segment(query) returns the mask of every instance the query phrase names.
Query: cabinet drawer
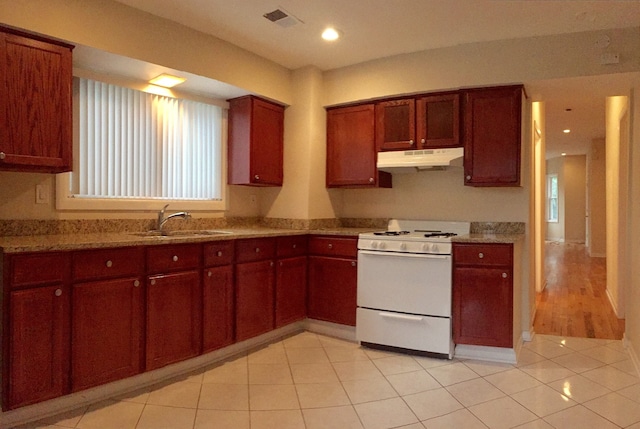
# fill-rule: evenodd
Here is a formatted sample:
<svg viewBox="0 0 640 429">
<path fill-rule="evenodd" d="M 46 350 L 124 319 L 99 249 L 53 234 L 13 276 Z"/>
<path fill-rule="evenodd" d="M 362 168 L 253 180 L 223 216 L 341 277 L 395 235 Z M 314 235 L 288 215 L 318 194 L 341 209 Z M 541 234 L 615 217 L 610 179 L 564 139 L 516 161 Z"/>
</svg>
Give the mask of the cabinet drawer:
<svg viewBox="0 0 640 429">
<path fill-rule="evenodd" d="M 60 283 L 68 276 L 67 272 L 68 262 L 68 254 L 62 253 L 37 253 L 33 254 L 23 254 L 11 256 L 12 265 L 11 276 L 11 287 L 21 287 L 49 283 Z"/>
<path fill-rule="evenodd" d="M 308 240 L 306 235 L 302 235 L 296 236 L 277 237 L 277 254 L 278 258 L 286 258 L 290 257 L 306 255 L 307 253 L 307 246 Z"/>
<path fill-rule="evenodd" d="M 136 248 L 120 248 L 93 250 L 74 252 L 72 260 L 72 272 L 73 280 L 81 280 L 107 278 L 130 276 L 136 276 L 144 272 L 144 255 L 143 248 L 134 247 Z"/>
<path fill-rule="evenodd" d="M 513 247 L 511 244 L 461 244 L 453 243 L 453 257 L 454 265 L 469 265 L 492 266 L 511 266 L 513 259 L 512 255 Z"/>
<path fill-rule="evenodd" d="M 330 236 L 314 236 L 309 239 L 309 253 L 316 255 L 347 257 L 357 258 L 357 238 L 350 238 Z"/>
<path fill-rule="evenodd" d="M 232 264 L 234 255 L 234 241 L 220 241 L 204 244 L 204 266 L 207 267 L 219 266 Z"/>
<path fill-rule="evenodd" d="M 157 246 L 148 248 L 147 253 L 147 260 L 148 272 L 152 274 L 197 268 L 200 260 L 200 244 L 185 244 L 183 245 L 177 245 Z"/>
<path fill-rule="evenodd" d="M 276 240 L 272 238 L 258 238 L 254 239 L 241 239 L 236 242 L 236 262 L 239 263 L 256 261 L 275 258 L 276 252 Z"/>
</svg>

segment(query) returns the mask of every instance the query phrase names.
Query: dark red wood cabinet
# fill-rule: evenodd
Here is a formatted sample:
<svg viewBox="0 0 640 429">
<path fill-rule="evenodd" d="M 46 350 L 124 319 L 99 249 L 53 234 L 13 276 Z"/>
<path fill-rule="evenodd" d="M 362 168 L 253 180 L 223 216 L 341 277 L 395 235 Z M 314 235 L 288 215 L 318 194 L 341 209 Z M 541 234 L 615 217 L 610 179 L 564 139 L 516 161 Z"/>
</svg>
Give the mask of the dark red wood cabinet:
<svg viewBox="0 0 640 429">
<path fill-rule="evenodd" d="M 228 183 L 234 185 L 275 186 L 282 186 L 283 180 L 283 147 L 284 125 L 284 107 L 254 96 L 246 96 L 229 100 L 228 163 Z"/>
<path fill-rule="evenodd" d="M 63 253 L 38 253 L 36 254 L 4 255 L 3 275 L 5 304 L 3 306 L 3 384 L 2 389 L 3 409 L 8 410 L 54 398 L 69 392 L 70 325 L 69 320 L 70 299 L 69 276 L 69 258 Z"/>
<path fill-rule="evenodd" d="M 309 318 L 327 321 L 340 324 L 355 326 L 357 302 L 357 238 L 321 236 L 311 236 L 309 240 L 308 311 Z"/>
<path fill-rule="evenodd" d="M 222 241 L 204 244 L 203 300 L 203 316 L 202 320 L 203 330 L 202 337 L 203 347 L 203 353 L 218 349 L 233 343 L 234 339 L 234 282 L 233 271 L 234 245 L 233 241 Z"/>
<path fill-rule="evenodd" d="M 499 347 L 513 347 L 513 244 L 477 244 L 453 243 L 453 327 L 455 343 Z"/>
<path fill-rule="evenodd" d="M 140 247 L 132 248 L 107 249 L 73 252 L 72 259 L 71 364 L 71 391 L 77 391 L 137 374 L 143 370 L 144 322 L 144 249 Z"/>
<path fill-rule="evenodd" d="M 462 142 L 460 138 L 460 95 L 458 92 L 423 96 L 416 99 L 416 130 L 418 144 L 419 148 L 433 148 L 456 147 L 462 146 Z"/>
<path fill-rule="evenodd" d="M 202 337 L 202 292 L 200 280 L 200 264 L 201 246 L 196 244 L 184 244 L 180 245 L 154 246 L 147 248 L 147 266 L 150 273 L 146 282 L 146 370 L 154 369 L 198 355 L 201 351 Z"/>
<path fill-rule="evenodd" d="M 522 98 L 523 88 L 521 84 L 513 86 L 466 90 L 464 94 L 464 184 L 470 186 L 520 186 L 521 148 L 521 122 Z"/>
<path fill-rule="evenodd" d="M 257 238 L 255 239 L 242 239 L 236 241 L 235 290 L 236 341 L 242 341 L 270 331 L 274 328 L 274 300 L 276 241 L 272 238 Z"/>
<path fill-rule="evenodd" d="M 376 129 L 376 146 L 378 151 L 391 150 L 412 150 L 416 149 L 415 122 L 415 99 L 411 98 L 406 98 L 402 99 L 384 101 L 376 103 L 375 107 Z"/>
<path fill-rule="evenodd" d="M 306 318 L 307 260 L 307 235 L 300 236 L 278 237 L 277 244 L 276 278 L 275 291 L 275 327 L 278 328 Z"/>
<path fill-rule="evenodd" d="M 72 158 L 72 54 L 73 46 L 0 27 L 0 84 L 3 88 L 0 103 L 0 170 L 57 173 L 71 170 Z"/>
<path fill-rule="evenodd" d="M 391 187 L 391 175 L 386 172 L 379 172 L 376 167 L 377 156 L 375 134 L 375 104 L 365 104 L 363 105 L 327 109 L 327 149 L 326 172 L 326 184 L 327 188 L 336 187 L 348 188 L 369 187 Z"/>
</svg>

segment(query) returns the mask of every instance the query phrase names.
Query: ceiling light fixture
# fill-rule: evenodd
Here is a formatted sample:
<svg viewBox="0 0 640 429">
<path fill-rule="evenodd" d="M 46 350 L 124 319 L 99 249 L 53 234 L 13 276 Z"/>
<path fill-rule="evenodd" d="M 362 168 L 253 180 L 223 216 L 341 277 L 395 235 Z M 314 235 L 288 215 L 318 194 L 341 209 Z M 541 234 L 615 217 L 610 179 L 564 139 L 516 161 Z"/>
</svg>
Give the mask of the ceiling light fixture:
<svg viewBox="0 0 640 429">
<path fill-rule="evenodd" d="M 170 88 L 182 83 L 187 79 L 163 73 L 155 78 L 151 79 L 149 83 L 154 85 L 161 86 L 166 88 Z"/>
<path fill-rule="evenodd" d="M 337 40 L 340 36 L 340 32 L 332 27 L 329 27 L 324 30 L 322 34 L 322 38 L 327 41 L 333 41 Z"/>
<path fill-rule="evenodd" d="M 562 152 L 561 155 L 561 156 L 565 156 L 568 154 L 566 152 Z"/>
<path fill-rule="evenodd" d="M 564 128 L 563 133 L 567 134 L 571 132 L 571 130 L 569 129 L 565 129 Z"/>
</svg>

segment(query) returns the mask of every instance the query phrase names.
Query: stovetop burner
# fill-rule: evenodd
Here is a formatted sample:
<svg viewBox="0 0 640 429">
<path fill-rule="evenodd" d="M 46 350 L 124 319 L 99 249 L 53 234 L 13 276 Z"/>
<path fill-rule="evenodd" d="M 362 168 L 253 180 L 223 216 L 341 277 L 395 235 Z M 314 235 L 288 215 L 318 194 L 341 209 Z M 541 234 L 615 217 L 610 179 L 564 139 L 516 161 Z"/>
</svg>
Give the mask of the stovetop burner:
<svg viewBox="0 0 640 429">
<path fill-rule="evenodd" d="M 458 235 L 456 233 L 448 232 L 430 232 L 425 234 L 424 233 L 424 237 L 450 237 Z"/>
<path fill-rule="evenodd" d="M 410 232 L 408 231 L 383 231 L 381 232 L 376 232 L 372 233 L 375 235 L 390 236 L 396 236 L 410 234 Z"/>
</svg>

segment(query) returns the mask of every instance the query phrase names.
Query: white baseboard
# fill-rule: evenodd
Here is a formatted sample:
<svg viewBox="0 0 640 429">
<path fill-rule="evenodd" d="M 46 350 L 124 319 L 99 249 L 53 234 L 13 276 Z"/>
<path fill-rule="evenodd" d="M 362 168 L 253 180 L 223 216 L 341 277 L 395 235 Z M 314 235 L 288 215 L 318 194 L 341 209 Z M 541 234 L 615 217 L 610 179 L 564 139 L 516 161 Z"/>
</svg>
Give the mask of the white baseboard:
<svg viewBox="0 0 640 429">
<path fill-rule="evenodd" d="M 280 339 L 305 330 L 305 321 L 294 323 L 259 336 L 203 355 L 124 379 L 60 397 L 51 400 L 5 412 L 0 412 L 0 429 L 8 429 L 13 427 L 70 411 L 116 396 L 122 395 L 188 374 L 246 352 L 252 349 L 272 343 Z"/>
<path fill-rule="evenodd" d="M 517 363 L 517 353 L 515 348 L 504 348 L 483 346 L 479 346 L 458 344 L 455 348 L 454 358 L 459 359 L 470 359 L 487 361 L 513 364 Z"/>
<path fill-rule="evenodd" d="M 627 338 L 625 334 L 623 337 L 623 344 L 627 350 L 634 365 L 636 372 L 636 376 L 640 377 L 640 354 L 636 352 L 632 343 Z"/>
<path fill-rule="evenodd" d="M 349 341 L 356 342 L 356 328 L 351 326 L 344 325 L 313 319 L 306 319 L 303 323 L 304 329 L 305 329 L 311 332 L 317 333 L 342 339 Z"/>
<path fill-rule="evenodd" d="M 615 314 L 617 318 L 624 318 L 619 314 L 619 310 L 613 298 L 610 293 L 610 291 L 607 287 L 605 290 L 607 298 L 612 307 Z"/>
</svg>

